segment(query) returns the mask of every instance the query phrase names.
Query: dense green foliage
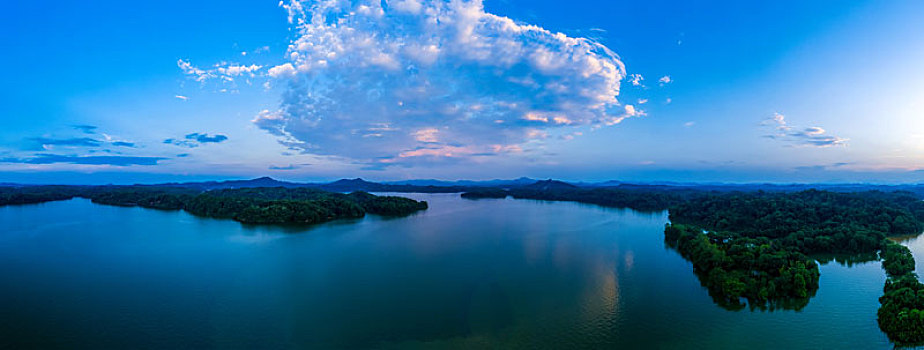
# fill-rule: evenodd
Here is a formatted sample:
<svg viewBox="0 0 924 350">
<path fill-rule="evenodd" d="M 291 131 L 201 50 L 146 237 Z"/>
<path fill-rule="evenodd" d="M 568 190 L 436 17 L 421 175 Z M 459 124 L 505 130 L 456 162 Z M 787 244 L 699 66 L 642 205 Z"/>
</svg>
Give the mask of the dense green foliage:
<svg viewBox="0 0 924 350">
<path fill-rule="evenodd" d="M 880 247 L 880 243 L 887 236 L 922 232 L 924 228 L 924 203 L 908 193 L 885 193 L 881 192 L 841 193 L 810 190 L 793 193 L 771 193 L 763 192 L 715 194 L 680 203 L 670 208 L 671 222 L 695 225 L 711 231 L 732 231 L 744 237 L 763 237 L 781 240 L 781 244 L 807 254 L 822 253 L 875 253 Z"/>
<path fill-rule="evenodd" d="M 392 196 L 378 196 L 363 192 L 353 192 L 346 196 L 351 200 L 359 204 L 366 212 L 378 215 L 389 216 L 405 216 L 420 210 L 424 210 L 428 209 L 428 203 L 425 201 L 417 201 L 407 198 Z"/>
<path fill-rule="evenodd" d="M 915 261 L 910 251 L 907 247 L 885 239 L 880 254 L 882 261 L 882 267 L 886 272 L 889 277 L 900 277 L 914 273 L 915 267 Z"/>
<path fill-rule="evenodd" d="M 911 344 L 924 342 L 924 286 L 913 272 L 915 264 L 913 256 L 908 248 L 897 243 L 886 241 L 880 254 L 883 260 L 883 267 L 889 277 L 884 285 L 884 295 L 879 299 L 881 306 L 878 312 L 878 322 L 881 329 L 894 341 L 901 343 Z"/>
<path fill-rule="evenodd" d="M 218 218 L 227 218 L 250 224 L 313 224 L 337 219 L 362 217 L 367 213 L 386 216 L 404 216 L 427 208 L 427 203 L 402 197 L 378 196 L 363 192 L 356 192 L 348 194 L 330 192 L 309 188 L 285 188 L 281 187 L 263 188 L 222 189 L 203 192 L 189 188 L 170 186 L 109 186 L 87 187 L 63 186 L 52 188 L 51 187 L 0 188 L 0 198 L 5 199 L 0 205 L 29 203 L 68 199 L 75 197 L 89 198 L 95 203 L 122 206 L 137 206 L 156 209 L 185 210 L 194 215 Z"/>
<path fill-rule="evenodd" d="M 233 198 L 243 198 L 259 200 L 312 200 L 334 196 L 345 196 L 344 194 L 331 192 L 310 188 L 295 188 L 273 187 L 258 187 L 254 188 L 221 189 L 204 192 L 209 195 L 216 197 Z"/>
<path fill-rule="evenodd" d="M 355 192 L 348 194 L 330 192 L 309 188 L 288 188 L 277 187 L 273 188 L 251 188 L 218 190 L 206 192 L 206 195 L 219 198 L 226 206 L 233 207 L 240 201 L 252 200 L 263 201 L 267 200 L 272 201 L 286 200 L 291 201 L 312 201 L 324 207 L 332 209 L 334 215 L 338 216 L 353 217 L 354 210 L 349 206 L 358 206 L 362 212 L 386 216 L 403 216 L 411 214 L 417 211 L 427 209 L 427 203 L 423 201 L 416 201 L 408 198 L 389 196 L 378 196 L 363 192 Z"/>
<path fill-rule="evenodd" d="M 273 224 L 288 223 L 309 224 L 344 218 L 359 218 L 368 213 L 387 216 L 399 216 L 408 215 L 417 211 L 427 209 L 427 203 L 399 197 L 377 196 L 363 192 L 356 192 L 349 194 L 336 193 L 307 188 L 259 188 L 229 189 L 209 191 L 194 197 L 186 203 L 184 209 L 196 215 L 223 218 L 232 218 L 243 223 L 262 224 Z"/>
<path fill-rule="evenodd" d="M 94 203 L 129 207 L 134 206 L 138 206 L 147 208 L 171 210 L 178 210 L 183 209 L 186 203 L 197 194 L 195 191 L 171 188 L 151 187 L 141 187 L 112 186 L 106 187 L 86 188 L 81 195 L 90 198 Z"/>
<path fill-rule="evenodd" d="M 743 308 L 742 298 L 746 299 L 752 308 L 790 308 L 799 309 L 807 304 L 808 298 L 814 295 L 818 288 L 819 270 L 815 261 L 790 248 L 784 247 L 767 238 L 753 238 L 741 237 L 731 234 L 705 233 L 700 229 L 680 224 L 667 224 L 665 228 L 665 243 L 679 251 L 682 256 L 693 263 L 695 273 L 717 303 L 724 307 L 735 310 Z"/>
<path fill-rule="evenodd" d="M 887 193 L 875 191 L 856 193 L 843 193 L 809 190 L 800 192 L 778 193 L 757 192 L 713 194 L 677 204 L 670 209 L 670 217 L 674 225 L 666 227 L 665 238 L 686 258 L 692 261 L 697 274 L 719 304 L 742 296 L 754 303 L 754 291 L 758 289 L 757 302 L 762 302 L 763 288 L 769 286 L 769 278 L 754 279 L 749 277 L 756 271 L 770 272 L 774 269 L 797 271 L 786 288 L 779 289 L 779 280 L 774 280 L 774 289 L 779 295 L 800 298 L 811 295 L 817 286 L 817 266 L 802 254 L 848 253 L 867 256 L 878 251 L 888 277 L 878 313 L 879 327 L 894 341 L 901 343 L 924 343 L 924 287 L 914 274 L 915 264 L 909 249 L 885 238 L 889 236 L 920 233 L 924 228 L 924 202 L 912 194 L 904 192 Z M 716 267 L 713 262 L 719 258 L 711 257 L 717 251 L 727 252 L 742 243 L 753 255 L 740 255 L 738 267 L 745 267 L 744 274 L 729 274 L 727 266 Z M 783 259 L 790 261 L 776 267 L 759 263 L 769 253 L 774 260 Z M 680 224 L 688 224 L 711 231 L 707 234 Z M 755 251 L 755 247 L 771 249 Z M 771 299 L 774 294 L 767 288 Z"/>
<path fill-rule="evenodd" d="M 13 205 L 34 204 L 52 201 L 73 199 L 80 191 L 79 188 L 71 186 L 28 186 L 24 187 L 0 187 L 0 206 Z"/>
<path fill-rule="evenodd" d="M 344 218 L 361 218 L 364 214 L 363 209 L 354 203 L 340 199 L 322 199 L 318 200 L 302 201 L 283 200 L 271 201 L 249 206 L 235 215 L 234 219 L 243 223 L 258 224 L 285 224 L 290 223 L 309 224 Z"/>
</svg>

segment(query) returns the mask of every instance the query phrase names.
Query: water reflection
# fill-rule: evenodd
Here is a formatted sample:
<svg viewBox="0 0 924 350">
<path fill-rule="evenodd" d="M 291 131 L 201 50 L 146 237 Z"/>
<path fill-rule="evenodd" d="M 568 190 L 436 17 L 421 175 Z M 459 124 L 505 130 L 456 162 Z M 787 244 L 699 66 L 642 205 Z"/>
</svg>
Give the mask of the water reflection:
<svg viewBox="0 0 924 350">
<path fill-rule="evenodd" d="M 588 325 L 589 331 L 611 329 L 619 316 L 620 288 L 617 264 L 613 261 L 608 261 L 601 256 L 588 270 L 592 271 L 592 277 L 580 302 L 581 316 L 581 324 Z"/>
<path fill-rule="evenodd" d="M 811 257 L 823 265 L 832 262 L 832 261 L 842 266 L 848 267 L 852 267 L 859 264 L 863 264 L 879 260 L 879 257 L 877 253 L 864 253 L 862 254 L 820 254 L 812 255 Z"/>
<path fill-rule="evenodd" d="M 923 234 L 919 233 L 917 234 L 912 234 L 896 236 L 889 237 L 888 239 L 892 240 L 899 243 L 909 243 L 910 241 L 914 241 L 914 240 L 922 235 Z"/>
</svg>

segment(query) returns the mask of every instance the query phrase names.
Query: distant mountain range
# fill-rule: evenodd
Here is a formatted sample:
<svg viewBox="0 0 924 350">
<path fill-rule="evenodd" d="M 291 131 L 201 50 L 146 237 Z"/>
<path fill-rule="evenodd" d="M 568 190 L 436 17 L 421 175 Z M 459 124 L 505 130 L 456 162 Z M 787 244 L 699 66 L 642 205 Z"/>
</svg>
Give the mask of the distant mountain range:
<svg viewBox="0 0 924 350">
<path fill-rule="evenodd" d="M 505 180 L 499 179 L 480 181 L 465 180 L 453 181 L 448 181 L 431 179 L 411 180 L 384 182 L 384 184 L 397 185 L 431 186 L 460 186 L 483 187 L 499 187 L 520 186 L 532 184 L 539 180 L 525 177 L 511 180 Z"/>
<path fill-rule="evenodd" d="M 248 180 L 209 181 L 201 182 L 168 183 L 145 186 L 163 186 L 196 189 L 204 191 L 208 190 L 263 187 L 279 187 L 294 188 L 307 187 L 336 192 L 364 191 L 369 192 L 396 192 L 449 193 L 464 192 L 488 188 L 517 189 L 526 189 L 538 191 L 552 191 L 599 188 L 682 190 L 696 189 L 694 190 L 723 192 L 734 191 L 745 191 L 792 192 L 813 189 L 841 192 L 854 192 L 876 190 L 887 192 L 896 191 L 908 191 L 924 196 L 924 185 L 918 184 L 895 185 L 855 184 L 755 184 L 696 183 L 664 182 L 632 183 L 613 180 L 593 183 L 582 182 L 572 183 L 552 179 L 540 180 L 524 177 L 508 180 L 499 179 L 482 181 L 461 180 L 457 181 L 447 181 L 431 179 L 384 182 L 372 182 L 359 178 L 339 180 L 327 183 L 305 183 L 281 181 L 266 176 Z M 0 183 L 0 187 L 19 187 L 28 185 L 9 183 Z"/>
<path fill-rule="evenodd" d="M 550 179 L 543 181 L 537 181 L 531 184 L 526 185 L 519 187 L 523 189 L 541 191 L 546 191 L 567 190 L 576 189 L 581 187 L 575 185 L 560 181 Z"/>
<path fill-rule="evenodd" d="M 544 183 L 548 185 L 551 181 L 555 182 L 554 187 L 567 186 L 573 188 L 578 187 L 563 182 L 551 180 L 542 181 L 523 177 L 518 179 L 508 180 L 468 181 L 415 180 L 388 182 L 371 182 L 360 178 L 348 179 L 343 179 L 328 183 L 302 183 L 282 181 L 267 177 L 248 180 L 214 181 L 200 182 L 170 183 L 151 185 L 200 189 L 204 191 L 210 190 L 261 187 L 279 187 L 294 188 L 303 187 L 316 188 L 329 191 L 338 192 L 364 191 L 369 192 L 410 192 L 443 193 L 464 192 L 473 188 L 495 187 L 506 188 L 515 188 L 532 186 Z"/>
<path fill-rule="evenodd" d="M 151 185 L 148 186 L 160 186 L 190 188 L 204 190 L 229 189 L 242 188 L 265 187 L 285 187 L 289 188 L 304 187 L 316 187 L 317 184 L 303 183 L 298 183 L 281 181 L 268 177 L 255 178 L 257 179 L 243 180 L 213 181 L 199 182 L 170 183 Z"/>
</svg>

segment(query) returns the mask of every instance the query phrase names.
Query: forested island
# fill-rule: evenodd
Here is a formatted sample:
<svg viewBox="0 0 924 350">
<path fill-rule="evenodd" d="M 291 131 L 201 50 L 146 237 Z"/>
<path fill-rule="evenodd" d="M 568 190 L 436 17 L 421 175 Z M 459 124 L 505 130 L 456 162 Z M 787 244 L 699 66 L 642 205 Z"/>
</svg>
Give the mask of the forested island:
<svg viewBox="0 0 924 350">
<path fill-rule="evenodd" d="M 671 223 L 665 227 L 665 240 L 686 257 L 690 258 L 706 286 L 723 300 L 732 301 L 745 297 L 752 306 L 762 306 L 772 299 L 803 298 L 817 290 L 817 265 L 806 254 L 874 254 L 888 243 L 885 237 L 921 231 L 922 227 L 915 212 L 920 216 L 921 202 L 908 194 L 871 192 L 847 194 L 811 190 L 795 193 L 733 193 L 708 195 L 672 206 L 669 211 Z M 699 237 L 716 256 L 708 256 L 704 249 L 682 244 L 691 235 Z M 799 273 L 773 275 L 790 267 L 766 262 L 787 260 L 791 263 L 800 262 Z M 732 267 L 741 271 L 731 274 L 711 274 L 712 270 Z M 746 280 L 746 289 L 726 288 L 731 283 Z M 734 258 L 725 257 L 734 252 Z M 764 251 L 755 251 L 760 246 Z M 794 285 L 800 288 L 786 288 Z"/>
<path fill-rule="evenodd" d="M 843 193 L 810 190 L 794 193 L 770 193 L 762 192 L 713 194 L 675 205 L 669 209 L 671 223 L 666 226 L 665 239 L 694 264 L 696 274 L 720 304 L 734 304 L 737 299 L 744 298 L 753 306 L 762 307 L 777 300 L 806 300 L 817 290 L 818 266 L 807 254 L 879 254 L 888 277 L 878 314 L 879 327 L 896 343 L 919 343 L 924 341 L 924 288 L 914 273 L 914 260 L 908 248 L 892 241 L 888 237 L 920 233 L 924 228 L 924 203 L 914 194 L 902 192 L 885 193 L 876 191 L 856 193 Z"/>
<path fill-rule="evenodd" d="M 740 301 L 743 297 L 752 308 L 769 308 L 800 309 L 806 305 L 810 297 L 814 296 L 818 288 L 819 272 L 817 262 L 798 251 L 778 244 L 772 240 L 765 237 L 754 238 L 742 237 L 732 233 L 705 232 L 697 227 L 678 224 L 668 224 L 665 229 L 665 241 L 668 246 L 676 250 L 686 259 L 693 263 L 694 272 L 715 302 L 726 309 L 737 310 L 744 308 L 745 304 Z"/>
<path fill-rule="evenodd" d="M 198 216 L 232 219 L 245 224 L 314 224 L 338 219 L 361 218 L 367 213 L 385 216 L 405 216 L 428 208 L 427 202 L 392 196 L 378 196 L 359 191 L 346 194 L 309 188 L 259 187 L 202 191 L 190 188 L 165 186 L 29 186 L 25 187 L 0 187 L 0 205 L 29 204 L 71 199 L 76 197 L 87 198 L 97 204 L 140 207 L 167 210 L 183 210 Z"/>
<path fill-rule="evenodd" d="M 881 306 L 878 312 L 878 322 L 880 327 L 892 340 L 900 343 L 917 344 L 924 343 L 924 286 L 914 272 L 915 262 L 910 250 L 906 247 L 888 240 L 884 245 L 880 254 L 883 268 L 887 273 L 887 279 L 884 289 L 884 295 L 879 299 Z"/>
<path fill-rule="evenodd" d="M 717 304 L 729 310 L 740 310 L 748 306 L 754 309 L 802 309 L 818 289 L 819 269 L 815 257 L 835 255 L 853 257 L 879 257 L 887 276 L 878 317 L 880 328 L 897 344 L 915 344 L 924 342 L 924 287 L 914 272 L 914 260 L 909 250 L 888 238 L 924 232 L 924 205 L 918 193 L 899 191 L 886 192 L 875 190 L 856 192 L 840 192 L 809 189 L 796 191 L 722 191 L 711 188 L 656 186 L 623 186 L 608 188 L 585 188 L 548 183 L 532 187 L 474 189 L 461 195 L 469 199 L 514 197 L 512 198 L 578 202 L 645 211 L 668 210 L 671 223 L 665 226 L 665 244 L 693 264 L 695 274 Z"/>
</svg>

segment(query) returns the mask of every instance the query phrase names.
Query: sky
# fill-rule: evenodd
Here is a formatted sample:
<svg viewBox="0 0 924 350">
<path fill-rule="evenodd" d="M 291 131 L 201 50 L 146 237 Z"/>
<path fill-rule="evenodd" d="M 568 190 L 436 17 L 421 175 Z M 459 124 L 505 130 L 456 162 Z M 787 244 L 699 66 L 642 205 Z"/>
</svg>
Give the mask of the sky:
<svg viewBox="0 0 924 350">
<path fill-rule="evenodd" d="M 0 182 L 37 183 L 146 183 L 269 176 L 292 181 L 318 181 L 358 177 L 373 180 L 437 179 L 552 178 L 575 181 L 778 182 L 839 182 L 920 183 L 924 178 L 924 35 L 924 1 L 635 1 L 455 0 L 200 1 L 102 2 L 5 2 L 0 5 L 0 65 L 7 70 L 0 91 Z"/>
</svg>

